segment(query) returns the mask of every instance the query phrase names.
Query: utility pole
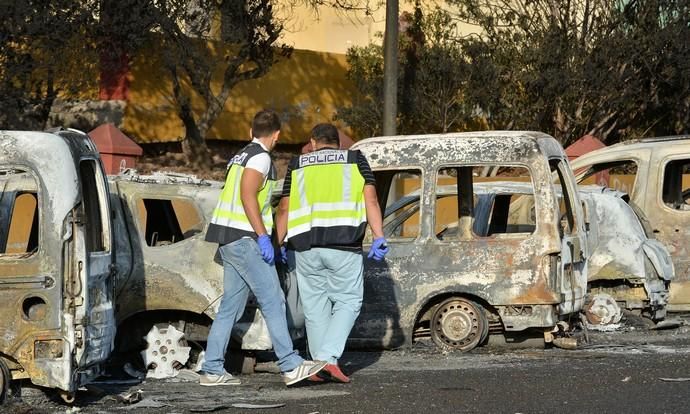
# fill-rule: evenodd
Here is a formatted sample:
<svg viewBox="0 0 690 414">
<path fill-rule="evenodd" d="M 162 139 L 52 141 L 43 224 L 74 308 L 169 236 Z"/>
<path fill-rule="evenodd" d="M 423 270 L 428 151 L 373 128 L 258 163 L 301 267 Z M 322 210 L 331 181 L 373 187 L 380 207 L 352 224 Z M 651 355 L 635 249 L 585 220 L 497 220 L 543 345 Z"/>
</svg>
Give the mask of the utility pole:
<svg viewBox="0 0 690 414">
<path fill-rule="evenodd" d="M 384 43 L 384 86 L 383 91 L 384 97 L 383 120 L 383 135 L 396 135 L 397 97 L 398 65 L 398 0 L 386 0 L 386 19 Z"/>
</svg>

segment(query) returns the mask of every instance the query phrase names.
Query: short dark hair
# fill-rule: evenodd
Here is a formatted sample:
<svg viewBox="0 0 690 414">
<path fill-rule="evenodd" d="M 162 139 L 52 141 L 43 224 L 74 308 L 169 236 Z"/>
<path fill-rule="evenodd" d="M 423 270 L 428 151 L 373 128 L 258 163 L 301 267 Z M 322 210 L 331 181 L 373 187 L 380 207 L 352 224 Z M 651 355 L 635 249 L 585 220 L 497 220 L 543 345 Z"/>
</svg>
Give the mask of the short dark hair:
<svg viewBox="0 0 690 414">
<path fill-rule="evenodd" d="M 254 117 L 252 123 L 252 132 L 253 138 L 263 138 L 268 137 L 275 132 L 281 130 L 281 122 L 279 117 L 275 111 L 265 109 L 257 113 Z"/>
<path fill-rule="evenodd" d="M 311 139 L 313 139 L 317 142 L 322 144 L 331 145 L 335 145 L 340 146 L 340 142 L 338 130 L 334 125 L 327 123 L 320 123 L 313 127 L 311 131 Z"/>
</svg>

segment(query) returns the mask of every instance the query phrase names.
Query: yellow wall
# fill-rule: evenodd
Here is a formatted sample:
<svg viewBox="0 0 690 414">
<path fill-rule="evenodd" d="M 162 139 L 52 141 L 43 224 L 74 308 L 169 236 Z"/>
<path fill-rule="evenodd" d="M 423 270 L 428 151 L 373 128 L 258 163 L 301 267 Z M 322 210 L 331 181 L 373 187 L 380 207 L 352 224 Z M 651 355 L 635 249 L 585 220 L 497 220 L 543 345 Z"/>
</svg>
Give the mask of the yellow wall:
<svg viewBox="0 0 690 414">
<path fill-rule="evenodd" d="M 299 50 L 295 50 L 290 58 L 276 64 L 261 78 L 240 83 L 233 90 L 224 110 L 207 135 L 211 139 L 246 140 L 248 136 L 249 125 L 254 114 L 264 107 L 278 111 L 285 122 L 281 136 L 281 143 L 304 143 L 308 132 L 315 123 L 331 121 L 337 106 L 348 103 L 354 88 L 345 78 L 347 70 L 345 56 L 340 54 Z M 160 57 L 154 53 L 136 58 L 131 69 L 129 94 L 123 129 L 139 142 L 160 142 L 181 140 L 185 132 L 176 112 L 176 106 L 173 99 L 171 79 L 160 63 Z M 200 111 L 203 107 L 202 100 L 198 97 L 191 102 L 195 110 Z M 219 88 L 220 82 L 213 86 Z"/>
<path fill-rule="evenodd" d="M 347 13 L 329 8 L 322 8 L 316 16 L 312 10 L 305 8 L 301 8 L 293 11 L 286 25 L 286 30 L 281 41 L 300 49 L 320 51 L 324 52 L 345 54 L 348 48 L 354 46 L 365 46 L 372 42 L 378 43 L 382 41 L 375 35 L 385 29 L 385 10 L 383 6 L 369 17 L 360 12 L 351 12 Z"/>
<path fill-rule="evenodd" d="M 371 43 L 382 44 L 382 35 L 385 30 L 385 2 L 380 2 L 383 3 L 368 16 L 363 12 L 347 12 L 327 7 L 320 8 L 317 16 L 311 9 L 305 7 L 294 9 L 286 18 L 285 31 L 281 40 L 286 43 L 299 49 L 311 50 L 345 54 L 351 46 L 365 46 Z M 412 13 L 414 9 L 413 2 L 399 0 L 399 14 L 406 12 Z M 479 28 L 460 22 L 459 27 L 461 35 L 477 32 Z M 427 6 L 423 5 L 422 9 L 429 13 L 439 4 L 432 3 Z M 373 4 L 377 2 L 369 2 Z"/>
<path fill-rule="evenodd" d="M 291 58 L 277 64 L 262 78 L 241 83 L 235 87 L 221 115 L 207 135 L 211 139 L 243 140 L 248 139 L 249 124 L 254 114 L 263 107 L 278 110 L 286 121 L 281 135 L 283 143 L 305 143 L 308 132 L 315 123 L 331 121 L 337 107 L 349 104 L 356 88 L 346 79 L 347 69 L 345 54 L 349 47 L 382 42 L 377 35 L 385 29 L 385 7 L 382 6 L 369 17 L 361 13 L 347 13 L 329 8 L 321 8 L 317 17 L 309 8 L 295 8 L 285 21 L 286 29 L 281 41 L 295 48 Z M 134 139 L 141 143 L 180 141 L 185 133 L 177 114 L 172 95 L 172 85 L 168 74 L 162 69 L 156 47 L 151 47 L 147 53 L 136 58 L 131 71 L 128 103 L 125 110 L 123 128 Z M 192 102 L 197 114 L 204 106 L 198 97 Z M 400 11 L 411 11 L 413 6 L 401 1 Z M 472 32 L 467 27 L 463 32 Z"/>
</svg>

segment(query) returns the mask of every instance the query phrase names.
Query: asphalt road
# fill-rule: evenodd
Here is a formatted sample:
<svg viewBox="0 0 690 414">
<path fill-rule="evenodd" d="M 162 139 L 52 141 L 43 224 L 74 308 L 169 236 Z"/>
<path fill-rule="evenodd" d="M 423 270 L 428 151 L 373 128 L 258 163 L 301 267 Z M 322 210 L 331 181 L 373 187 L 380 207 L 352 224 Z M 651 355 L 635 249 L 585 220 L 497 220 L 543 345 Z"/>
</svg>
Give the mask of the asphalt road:
<svg viewBox="0 0 690 414">
<path fill-rule="evenodd" d="M 352 375 L 352 384 L 324 383 L 285 387 L 277 374 L 263 373 L 242 376 L 243 385 L 231 387 L 205 387 L 178 379 L 164 380 L 148 380 L 139 384 L 108 384 L 108 378 L 95 385 L 102 391 L 80 392 L 75 407 L 82 413 L 188 413 L 192 412 L 261 413 L 471 413 L 690 413 L 690 327 L 683 326 L 678 329 L 663 331 L 636 330 L 624 332 L 591 334 L 590 343 L 577 350 L 545 349 L 508 350 L 500 348 L 484 347 L 467 354 L 438 352 L 433 347 L 421 345 L 412 349 L 380 352 L 347 352 L 342 361 L 343 371 Z M 41 413 L 68 412 L 69 407 L 43 397 L 41 393 L 24 391 L 23 398 L 1 408 L 2 412 Z M 131 406 L 117 400 L 117 396 L 142 389 L 143 402 Z M 252 409 L 232 407 L 241 404 L 285 404 L 275 409 Z"/>
</svg>

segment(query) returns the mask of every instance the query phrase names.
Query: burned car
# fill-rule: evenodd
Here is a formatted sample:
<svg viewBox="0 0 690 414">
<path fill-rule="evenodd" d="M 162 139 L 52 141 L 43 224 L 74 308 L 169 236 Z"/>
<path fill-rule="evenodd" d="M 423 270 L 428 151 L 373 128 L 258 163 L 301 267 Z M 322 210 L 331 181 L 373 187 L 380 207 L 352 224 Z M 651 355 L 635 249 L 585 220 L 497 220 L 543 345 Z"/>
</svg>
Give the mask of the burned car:
<svg viewBox="0 0 690 414">
<path fill-rule="evenodd" d="M 649 237 L 636 213 L 627 203 L 627 194 L 598 186 L 585 186 L 578 189 L 583 205 L 587 229 L 588 261 L 588 295 L 584 311 L 589 323 L 594 326 L 617 324 L 622 318 L 622 309 L 635 311 L 657 322 L 665 317 L 668 298 L 668 287 L 673 275 L 673 266 L 668 252 L 660 242 Z M 474 210 L 473 233 L 485 237 L 498 233 L 519 233 L 533 230 L 536 224 L 534 201 L 530 184 L 522 182 L 497 181 L 493 178 L 477 177 L 474 189 Z M 402 224 L 419 211 L 420 192 L 415 190 L 387 207 L 384 216 L 384 231 L 389 234 L 399 233 Z M 457 187 L 445 185 L 437 187 L 437 201 L 457 194 Z M 440 237 L 456 237 L 457 227 L 447 229 Z"/>
<path fill-rule="evenodd" d="M 588 243 L 590 252 L 588 278 L 588 303 L 585 308 L 587 319 L 593 325 L 616 324 L 621 318 L 621 309 L 631 310 L 656 322 L 665 319 L 669 296 L 669 289 L 674 276 L 674 270 L 671 257 L 667 249 L 644 227 L 645 217 L 628 204 L 628 194 L 598 186 L 581 186 L 580 195 L 585 205 L 585 219 L 588 229 Z"/>
<path fill-rule="evenodd" d="M 117 353 L 140 352 L 149 376 L 161 378 L 176 375 L 177 369 L 187 363 L 193 364 L 203 349 L 201 342 L 205 342 L 223 292 L 223 267 L 215 256 L 218 244 L 206 242 L 204 237 L 223 184 L 188 175 L 168 173 L 140 175 L 130 170 L 122 174 L 109 177 L 115 236 L 117 275 L 115 282 L 118 326 L 123 334 L 118 336 Z M 272 346 L 264 321 L 254 299 L 250 298 L 242 318 L 233 328 L 234 348 L 250 351 L 270 350 Z M 290 310 L 298 308 L 295 285 L 285 278 L 284 285 Z M 303 337 L 303 319 L 297 319 L 292 324 L 293 340 Z M 251 370 L 252 357 L 248 357 L 244 370 Z"/>
<path fill-rule="evenodd" d="M 0 394 L 6 394 L 10 380 L 27 379 L 39 386 L 58 389 L 65 401 L 72 402 L 77 389 L 99 375 L 103 364 L 110 355 L 116 331 L 113 303 L 113 240 L 107 182 L 96 148 L 87 135 L 76 130 L 60 130 L 53 133 L 9 131 L 0 131 L 0 316 Z"/>
<path fill-rule="evenodd" d="M 392 347 L 410 344 L 417 339 L 430 336 L 438 346 L 467 351 L 483 343 L 490 332 L 503 333 L 506 337 L 527 332 L 538 335 L 548 342 L 553 340 L 553 332 L 559 321 L 583 309 L 587 284 L 587 247 L 584 216 L 573 176 L 561 145 L 550 136 L 538 132 L 487 131 L 483 132 L 374 138 L 360 141 L 353 147 L 366 155 L 376 176 L 378 196 L 383 210 L 411 192 L 418 191 L 421 196 L 417 211 L 402 219 L 410 205 L 387 217 L 386 238 L 391 250 L 383 262 L 365 261 L 364 298 L 361 313 L 350 335 L 350 344 Z M 475 187 L 482 170 L 497 166 L 510 169 L 510 175 L 528 182 L 534 198 L 535 222 L 529 226 L 495 226 L 491 234 L 478 234 L 475 226 L 478 210 L 475 205 Z M 456 188 L 456 194 L 441 198 L 437 197 L 437 189 L 445 184 Z M 552 172 L 559 177 L 558 184 L 552 184 Z M 559 204 L 558 188 L 563 196 Z"/>
<path fill-rule="evenodd" d="M 579 186 L 578 190 L 583 206 L 587 231 L 588 259 L 588 295 L 584 311 L 589 323 L 593 325 L 615 324 L 620 321 L 623 309 L 639 312 L 655 322 L 665 318 L 670 284 L 674 274 L 673 266 L 668 252 L 663 245 L 644 229 L 643 221 L 628 203 L 628 194 L 598 186 Z M 534 201 L 529 186 L 524 183 L 486 182 L 478 186 L 477 203 L 478 216 L 475 222 L 477 234 L 492 234 L 496 219 L 505 220 L 505 226 L 534 226 Z M 497 211 L 494 205 L 510 202 L 509 207 Z M 500 211 L 510 211 L 506 218 L 501 219 Z"/>
<path fill-rule="evenodd" d="M 690 310 L 690 136 L 674 136 L 635 140 L 617 144 L 585 154 L 572 162 L 572 166 L 577 175 L 578 181 L 585 183 L 595 180 L 599 184 L 623 191 L 630 194 L 630 204 L 642 212 L 654 237 L 666 246 L 672 258 L 675 271 L 675 276 L 670 288 L 670 294 L 668 308 L 669 312 Z"/>
</svg>

